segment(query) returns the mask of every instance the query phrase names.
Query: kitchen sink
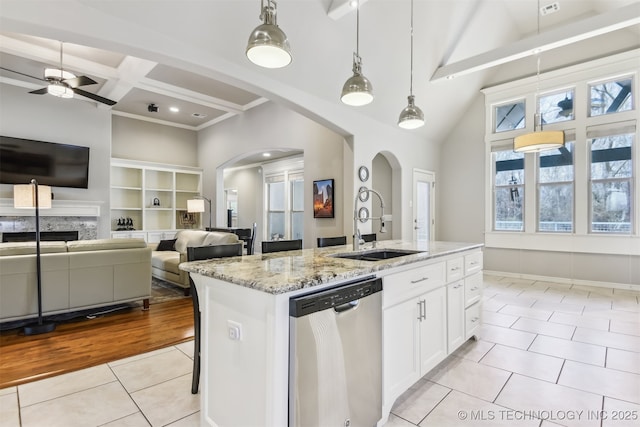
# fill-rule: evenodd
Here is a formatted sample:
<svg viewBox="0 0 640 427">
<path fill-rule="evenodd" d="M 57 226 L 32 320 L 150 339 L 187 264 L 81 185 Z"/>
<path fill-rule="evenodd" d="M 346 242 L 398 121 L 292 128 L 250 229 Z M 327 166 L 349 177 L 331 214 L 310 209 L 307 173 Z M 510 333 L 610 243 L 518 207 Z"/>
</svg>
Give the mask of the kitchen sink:
<svg viewBox="0 0 640 427">
<path fill-rule="evenodd" d="M 362 252 L 342 253 L 331 255 L 333 257 L 357 260 L 370 261 L 380 261 L 420 253 L 423 251 L 412 250 L 392 249 L 380 249 L 378 250 L 373 250 Z"/>
</svg>

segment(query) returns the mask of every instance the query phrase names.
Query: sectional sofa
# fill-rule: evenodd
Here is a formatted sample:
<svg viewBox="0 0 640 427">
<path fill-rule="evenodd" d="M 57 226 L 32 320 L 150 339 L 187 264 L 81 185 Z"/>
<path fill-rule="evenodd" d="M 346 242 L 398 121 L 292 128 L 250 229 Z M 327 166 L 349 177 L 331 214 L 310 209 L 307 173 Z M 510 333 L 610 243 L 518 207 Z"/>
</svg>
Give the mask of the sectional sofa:
<svg viewBox="0 0 640 427">
<path fill-rule="evenodd" d="M 174 239 L 162 241 L 158 244 L 152 246 L 152 276 L 162 280 L 167 281 L 185 289 L 185 295 L 189 295 L 189 278 L 188 273 L 179 269 L 179 264 L 187 261 L 187 247 L 237 243 L 241 241 L 236 234 L 229 232 L 185 229 L 177 232 Z"/>
<path fill-rule="evenodd" d="M 141 300 L 144 308 L 148 308 L 151 291 L 151 250 L 142 239 L 98 239 L 90 240 L 41 242 L 42 289 L 43 315 L 56 314 Z M 35 242 L 17 242 L 15 243 L 0 243 L 0 322 L 24 319 L 37 316 L 36 255 Z"/>
</svg>

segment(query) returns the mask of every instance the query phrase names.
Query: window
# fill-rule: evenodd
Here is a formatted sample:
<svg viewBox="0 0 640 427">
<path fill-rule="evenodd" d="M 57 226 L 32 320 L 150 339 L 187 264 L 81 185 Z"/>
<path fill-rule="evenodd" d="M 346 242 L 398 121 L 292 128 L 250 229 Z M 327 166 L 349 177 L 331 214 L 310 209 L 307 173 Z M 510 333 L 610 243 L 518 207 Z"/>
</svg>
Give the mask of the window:
<svg viewBox="0 0 640 427">
<path fill-rule="evenodd" d="M 590 116 L 596 116 L 631 110 L 633 109 L 632 94 L 632 77 L 626 77 L 620 79 L 612 80 L 600 83 L 589 85 L 590 99 L 589 108 Z"/>
<path fill-rule="evenodd" d="M 513 152 L 512 148 L 506 149 L 499 149 L 493 153 L 493 160 L 495 176 L 494 181 L 494 229 L 498 231 L 523 231 L 524 195 L 524 154 Z"/>
<path fill-rule="evenodd" d="M 304 229 L 304 181 L 302 172 L 297 174 L 291 174 L 289 178 L 291 185 L 291 239 L 303 239 Z"/>
<path fill-rule="evenodd" d="M 521 100 L 514 103 L 505 104 L 496 106 L 494 112 L 495 121 L 494 132 L 502 132 L 519 129 L 523 129 L 525 126 L 525 100 Z"/>
<path fill-rule="evenodd" d="M 538 101 L 538 110 L 541 115 L 543 125 L 560 122 L 572 120 L 574 119 L 573 99 L 574 99 L 574 90 L 572 89 L 541 96 Z"/>
<path fill-rule="evenodd" d="M 544 151 L 539 154 L 538 161 L 538 231 L 545 232 L 573 232 L 574 192 L 574 161 L 573 157 L 574 142 L 565 142 L 565 146 L 559 149 Z"/>
<path fill-rule="evenodd" d="M 304 231 L 304 179 L 303 172 L 298 170 L 294 171 L 285 170 L 283 171 L 273 172 L 265 176 L 266 234 L 266 240 L 297 239 L 302 239 Z"/>
<path fill-rule="evenodd" d="M 268 177 L 267 180 L 267 199 L 268 203 L 267 210 L 267 240 L 275 240 L 284 239 L 286 235 L 285 232 L 285 188 L 284 175 Z"/>
<path fill-rule="evenodd" d="M 633 171 L 632 160 L 632 148 L 636 126 L 633 126 L 633 133 L 629 127 L 609 130 L 590 129 L 587 133 L 590 144 L 591 156 L 590 179 L 591 205 L 591 232 L 600 233 L 613 233 L 630 234 L 632 230 Z"/>
</svg>

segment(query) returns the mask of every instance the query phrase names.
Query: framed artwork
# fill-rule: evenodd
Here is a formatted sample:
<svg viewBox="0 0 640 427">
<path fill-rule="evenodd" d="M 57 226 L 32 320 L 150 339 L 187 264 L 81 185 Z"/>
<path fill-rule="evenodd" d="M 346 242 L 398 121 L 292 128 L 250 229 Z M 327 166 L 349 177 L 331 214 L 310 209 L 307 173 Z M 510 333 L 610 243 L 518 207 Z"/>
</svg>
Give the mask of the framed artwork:
<svg viewBox="0 0 640 427">
<path fill-rule="evenodd" d="M 334 179 L 325 179 L 323 180 L 313 181 L 313 202 L 314 218 L 334 218 Z"/>
</svg>

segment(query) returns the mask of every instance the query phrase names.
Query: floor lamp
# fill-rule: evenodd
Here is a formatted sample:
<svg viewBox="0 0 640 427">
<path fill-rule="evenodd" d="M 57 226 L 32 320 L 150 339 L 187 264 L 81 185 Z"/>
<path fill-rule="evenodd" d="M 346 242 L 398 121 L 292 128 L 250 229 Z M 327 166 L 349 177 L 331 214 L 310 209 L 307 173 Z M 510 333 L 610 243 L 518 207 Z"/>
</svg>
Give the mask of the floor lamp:
<svg viewBox="0 0 640 427">
<path fill-rule="evenodd" d="M 14 185 L 14 208 L 35 208 L 35 224 L 36 246 L 37 297 L 38 309 L 38 324 L 24 326 L 24 335 L 33 335 L 51 332 L 56 328 L 55 323 L 43 323 L 42 308 L 41 257 L 40 246 L 40 235 L 39 212 L 39 208 L 51 208 L 51 187 L 38 185 L 36 180 L 32 179 L 30 184 L 18 185 Z"/>
<path fill-rule="evenodd" d="M 187 211 L 190 213 L 201 213 L 205 212 L 205 201 L 207 201 L 209 206 L 209 226 L 208 230 L 210 231 L 212 227 L 212 223 L 211 219 L 212 215 L 211 210 L 211 200 L 203 196 L 197 196 L 200 198 L 187 200 Z"/>
</svg>

